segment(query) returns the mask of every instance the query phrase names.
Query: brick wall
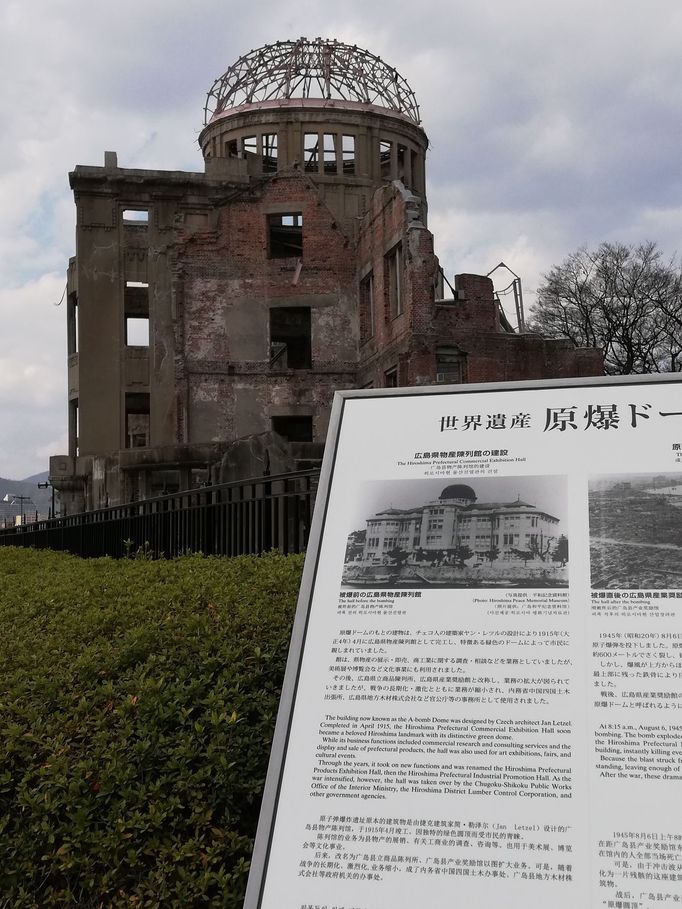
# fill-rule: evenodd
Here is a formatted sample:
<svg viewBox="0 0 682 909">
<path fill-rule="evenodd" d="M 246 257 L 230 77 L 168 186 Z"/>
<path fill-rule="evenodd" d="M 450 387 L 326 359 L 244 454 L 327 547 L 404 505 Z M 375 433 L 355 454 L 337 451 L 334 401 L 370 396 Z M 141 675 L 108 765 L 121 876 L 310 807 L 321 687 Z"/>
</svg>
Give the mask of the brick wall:
<svg viewBox="0 0 682 909">
<path fill-rule="evenodd" d="M 179 318 L 176 333 L 177 356 L 176 383 L 189 387 L 185 432 L 187 441 L 202 441 L 194 432 L 205 433 L 212 423 L 219 439 L 270 430 L 270 417 L 290 409 L 292 413 L 309 413 L 314 419 L 315 439 L 323 438 L 334 388 L 353 387 L 357 358 L 358 318 L 356 296 L 356 262 L 354 245 L 326 206 L 311 180 L 304 174 L 294 173 L 268 180 L 212 208 L 203 228 L 187 231 L 182 223 L 178 226 L 174 265 L 182 287 L 176 286 Z M 311 369 L 292 369 L 271 363 L 270 312 L 273 307 L 310 307 L 311 321 Z M 275 258 L 269 255 L 269 215 L 302 214 L 303 254 Z"/>
<path fill-rule="evenodd" d="M 457 299 L 449 303 L 435 303 L 435 286 L 439 265 L 433 251 L 433 237 L 419 219 L 417 206 L 410 195 L 392 183 L 376 193 L 370 210 L 362 222 L 358 243 L 358 265 L 360 278 L 372 269 L 374 279 L 375 313 L 373 334 L 359 349 L 358 385 L 384 386 L 386 370 L 398 365 L 399 385 L 422 385 L 436 383 L 438 348 L 461 353 L 461 379 L 466 382 L 503 381 L 542 378 L 601 375 L 603 368 L 600 354 L 593 350 L 577 350 L 567 341 L 545 339 L 535 335 L 508 333 L 502 326 L 491 280 L 485 276 L 466 274 L 455 276 Z M 386 253 L 399 242 L 403 251 L 402 314 L 396 317 L 387 308 Z"/>
</svg>

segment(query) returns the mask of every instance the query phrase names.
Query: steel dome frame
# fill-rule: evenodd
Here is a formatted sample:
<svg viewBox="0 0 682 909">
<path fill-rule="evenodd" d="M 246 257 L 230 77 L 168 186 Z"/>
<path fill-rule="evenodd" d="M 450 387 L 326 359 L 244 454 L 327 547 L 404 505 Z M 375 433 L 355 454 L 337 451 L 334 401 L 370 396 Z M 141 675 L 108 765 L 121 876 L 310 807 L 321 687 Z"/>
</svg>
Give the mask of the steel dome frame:
<svg viewBox="0 0 682 909">
<path fill-rule="evenodd" d="M 296 98 L 315 98 L 356 102 L 383 107 L 405 116 L 416 124 L 420 124 L 419 108 L 413 91 L 401 75 L 377 56 L 364 49 L 319 37 L 313 40 L 302 37 L 295 41 L 284 41 L 264 46 L 241 57 L 215 82 L 208 93 L 204 110 L 204 125 L 231 108 L 266 101 Z"/>
</svg>

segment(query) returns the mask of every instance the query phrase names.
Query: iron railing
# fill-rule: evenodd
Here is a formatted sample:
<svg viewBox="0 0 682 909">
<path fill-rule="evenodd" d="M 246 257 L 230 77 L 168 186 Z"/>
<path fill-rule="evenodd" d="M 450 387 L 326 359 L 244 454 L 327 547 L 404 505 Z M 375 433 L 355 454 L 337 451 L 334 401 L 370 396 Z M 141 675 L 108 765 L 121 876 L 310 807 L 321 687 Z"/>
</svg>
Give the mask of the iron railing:
<svg viewBox="0 0 682 909">
<path fill-rule="evenodd" d="M 0 529 L 0 545 L 64 550 L 83 557 L 111 556 L 116 558 L 141 552 L 157 558 L 170 558 L 191 552 L 229 556 L 258 553 L 273 549 L 288 553 L 304 551 L 307 543 L 320 470 L 314 469 L 221 484 L 78 514 L 37 521 Z"/>
</svg>

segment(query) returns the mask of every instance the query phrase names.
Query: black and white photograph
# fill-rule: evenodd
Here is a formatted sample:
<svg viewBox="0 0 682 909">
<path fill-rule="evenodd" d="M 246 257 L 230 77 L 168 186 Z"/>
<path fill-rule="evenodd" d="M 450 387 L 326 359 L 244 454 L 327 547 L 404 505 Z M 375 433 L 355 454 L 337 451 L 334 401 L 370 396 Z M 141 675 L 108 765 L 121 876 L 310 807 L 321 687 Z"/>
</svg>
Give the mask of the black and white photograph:
<svg viewBox="0 0 682 909">
<path fill-rule="evenodd" d="M 591 585 L 593 589 L 676 589 L 682 585 L 682 472 L 601 475 L 592 477 L 589 482 L 589 502 Z"/>
<path fill-rule="evenodd" d="M 372 482 L 365 484 L 357 518 L 347 540 L 343 578 L 344 586 L 382 588 L 404 587 L 447 588 L 568 587 L 569 548 L 566 521 L 566 476 L 479 478 Z"/>
</svg>

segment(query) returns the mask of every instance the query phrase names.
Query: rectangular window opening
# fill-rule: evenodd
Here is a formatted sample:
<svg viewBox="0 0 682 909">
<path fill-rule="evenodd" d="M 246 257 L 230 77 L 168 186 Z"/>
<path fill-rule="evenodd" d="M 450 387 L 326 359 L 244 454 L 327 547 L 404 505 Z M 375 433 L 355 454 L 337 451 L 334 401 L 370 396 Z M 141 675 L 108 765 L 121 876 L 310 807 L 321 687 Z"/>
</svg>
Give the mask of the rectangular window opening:
<svg viewBox="0 0 682 909">
<path fill-rule="evenodd" d="M 374 287 L 373 272 L 370 271 L 360 282 L 360 341 L 363 343 L 374 335 Z"/>
<path fill-rule="evenodd" d="M 278 147 L 278 137 L 276 133 L 268 133 L 262 135 L 262 147 L 263 173 L 273 173 L 277 171 Z"/>
<path fill-rule="evenodd" d="M 344 175 L 355 175 L 355 136 L 351 135 L 343 135 L 342 140 L 342 167 Z"/>
<path fill-rule="evenodd" d="M 67 347 L 68 355 L 72 355 L 78 353 L 79 348 L 78 331 L 78 302 L 76 293 L 72 293 L 68 295 L 67 308 Z"/>
<path fill-rule="evenodd" d="M 122 218 L 123 222 L 142 226 L 148 224 L 149 218 L 149 209 L 124 209 L 122 212 Z"/>
<path fill-rule="evenodd" d="M 78 399 L 69 400 L 69 418 L 68 423 L 69 445 L 69 456 L 74 457 L 79 455 L 79 404 Z"/>
<path fill-rule="evenodd" d="M 292 213 L 268 215 L 268 241 L 269 257 L 274 258 L 297 257 L 302 256 L 303 229 L 303 217 L 301 211 Z"/>
<path fill-rule="evenodd" d="M 231 158 L 238 158 L 239 156 L 238 145 L 237 140 L 230 140 L 225 143 L 225 153 L 226 157 Z"/>
<path fill-rule="evenodd" d="M 421 188 L 421 183 L 419 175 L 419 156 L 417 152 L 410 150 L 411 162 L 412 187 L 417 189 Z"/>
<path fill-rule="evenodd" d="M 439 347 L 436 352 L 436 384 L 459 384 L 463 381 L 462 374 L 462 356 L 459 350 L 455 348 Z"/>
<path fill-rule="evenodd" d="M 324 140 L 323 152 L 324 158 L 324 173 L 332 175 L 337 173 L 337 138 L 336 134 L 330 134 L 324 133 Z"/>
<path fill-rule="evenodd" d="M 385 140 L 380 140 L 379 147 L 380 174 L 382 179 L 391 179 L 391 168 L 392 146 L 392 142 Z"/>
<path fill-rule="evenodd" d="M 150 483 L 151 497 L 177 494 L 180 490 L 180 471 L 176 470 L 155 470 L 151 472 Z"/>
<path fill-rule="evenodd" d="M 402 256 L 400 243 L 384 257 L 384 271 L 385 289 L 387 296 L 388 312 L 390 318 L 395 318 L 403 312 L 402 275 Z"/>
<path fill-rule="evenodd" d="M 125 444 L 126 448 L 138 448 L 149 447 L 150 417 L 150 393 L 125 393 L 125 431 L 126 435 Z"/>
<path fill-rule="evenodd" d="M 289 416 L 279 416 L 271 418 L 272 430 L 291 442 L 313 442 L 313 431 L 312 416 L 291 415 Z"/>
<path fill-rule="evenodd" d="M 242 138 L 242 152 L 243 156 L 250 155 L 257 155 L 257 138 L 254 134 L 254 136 L 247 136 Z"/>
<path fill-rule="evenodd" d="M 304 171 L 312 173 L 317 173 L 319 169 L 319 162 L 320 158 L 319 149 L 319 135 L 316 133 L 304 133 Z"/>
<path fill-rule="evenodd" d="M 410 180 L 408 174 L 408 150 L 405 146 L 398 144 L 397 147 L 397 176 L 409 189 Z"/>
<path fill-rule="evenodd" d="M 132 281 L 126 281 L 124 293 L 124 343 L 128 346 L 149 346 L 150 330 L 149 287 L 146 282 Z"/>
<path fill-rule="evenodd" d="M 311 311 L 309 307 L 275 307 L 270 310 L 270 335 L 271 365 L 280 364 L 285 368 L 292 369 L 310 369 L 312 357 L 311 344 Z"/>
<path fill-rule="evenodd" d="M 398 370 L 397 366 L 396 366 L 384 372 L 384 387 L 391 388 L 398 387 Z"/>
</svg>

